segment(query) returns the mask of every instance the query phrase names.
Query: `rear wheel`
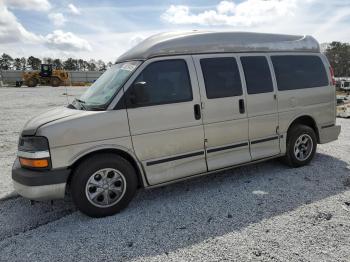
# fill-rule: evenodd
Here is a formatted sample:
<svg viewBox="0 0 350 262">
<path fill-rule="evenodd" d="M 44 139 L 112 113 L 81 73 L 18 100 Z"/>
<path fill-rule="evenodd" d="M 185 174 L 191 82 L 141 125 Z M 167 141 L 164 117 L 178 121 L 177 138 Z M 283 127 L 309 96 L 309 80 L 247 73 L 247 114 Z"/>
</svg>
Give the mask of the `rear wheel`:
<svg viewBox="0 0 350 262">
<path fill-rule="evenodd" d="M 55 77 L 54 76 L 51 80 L 51 85 L 52 87 L 56 87 L 60 86 L 61 82 L 61 80 L 59 78 Z"/>
<path fill-rule="evenodd" d="M 27 80 L 26 85 L 29 87 L 36 87 L 38 83 L 38 80 L 35 78 L 31 78 Z"/>
<path fill-rule="evenodd" d="M 135 195 L 138 183 L 136 173 L 132 165 L 125 159 L 115 154 L 111 154 L 102 154 L 90 157 L 81 163 L 74 172 L 71 183 L 71 193 L 73 201 L 79 210 L 85 214 L 92 217 L 103 217 L 112 215 L 117 213 L 126 207 Z"/>
<path fill-rule="evenodd" d="M 295 125 L 288 131 L 287 140 L 286 156 L 284 158 L 285 162 L 292 167 L 298 167 L 306 165 L 312 160 L 315 154 L 317 146 L 317 141 L 316 136 L 314 131 L 311 127 L 304 125 Z"/>
</svg>

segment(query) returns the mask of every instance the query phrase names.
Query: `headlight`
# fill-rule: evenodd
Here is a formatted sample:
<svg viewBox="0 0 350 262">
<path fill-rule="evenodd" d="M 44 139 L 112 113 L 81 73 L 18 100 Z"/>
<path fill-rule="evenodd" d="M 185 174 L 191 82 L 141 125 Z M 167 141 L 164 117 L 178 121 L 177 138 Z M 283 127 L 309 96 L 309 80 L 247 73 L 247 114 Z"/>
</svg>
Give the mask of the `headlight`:
<svg viewBox="0 0 350 262">
<path fill-rule="evenodd" d="M 18 150 L 18 156 L 22 167 L 35 168 L 50 168 L 50 157 L 49 146 L 48 141 L 46 137 L 32 136 L 30 137 L 22 137 L 19 139 Z"/>
<path fill-rule="evenodd" d="M 49 149 L 48 141 L 46 137 L 34 136 L 30 136 L 28 137 L 21 137 L 19 140 L 18 150 L 20 151 L 29 152 L 48 151 Z"/>
</svg>

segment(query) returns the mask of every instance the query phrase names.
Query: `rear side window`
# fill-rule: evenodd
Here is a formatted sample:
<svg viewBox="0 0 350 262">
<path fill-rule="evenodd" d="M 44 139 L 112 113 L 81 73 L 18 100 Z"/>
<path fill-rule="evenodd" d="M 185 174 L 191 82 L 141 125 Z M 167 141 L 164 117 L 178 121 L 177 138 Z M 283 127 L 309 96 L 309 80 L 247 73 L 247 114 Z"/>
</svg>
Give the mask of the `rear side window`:
<svg viewBox="0 0 350 262">
<path fill-rule="evenodd" d="M 150 64 L 143 70 L 134 82 L 134 86 L 137 83 L 144 83 L 144 88 L 138 90 L 134 89 L 134 96 L 143 98 L 132 106 L 148 106 L 183 102 L 192 100 L 192 89 L 188 70 L 186 62 L 183 60 L 173 60 L 158 61 Z M 136 92 L 142 92 L 143 92 L 139 94 Z"/>
<path fill-rule="evenodd" d="M 273 64 L 279 90 L 288 90 L 308 88 L 319 87 L 328 85 L 328 80 L 326 72 L 324 66 L 320 57 L 316 56 L 307 56 L 287 55 L 285 56 L 273 56 L 271 57 Z"/>
<path fill-rule="evenodd" d="M 273 91 L 273 87 L 270 70 L 268 64 L 266 57 L 262 56 L 249 56 L 247 57 L 241 57 L 241 61 L 244 71 L 245 78 L 247 86 L 247 90 L 248 94 L 267 93 Z"/>
<path fill-rule="evenodd" d="M 227 57 L 221 58 L 209 58 L 201 59 L 200 62 L 202 70 L 205 83 L 206 93 L 208 99 L 219 98 L 225 97 L 238 96 L 242 95 L 242 90 L 241 81 L 236 60 L 235 58 Z"/>
</svg>

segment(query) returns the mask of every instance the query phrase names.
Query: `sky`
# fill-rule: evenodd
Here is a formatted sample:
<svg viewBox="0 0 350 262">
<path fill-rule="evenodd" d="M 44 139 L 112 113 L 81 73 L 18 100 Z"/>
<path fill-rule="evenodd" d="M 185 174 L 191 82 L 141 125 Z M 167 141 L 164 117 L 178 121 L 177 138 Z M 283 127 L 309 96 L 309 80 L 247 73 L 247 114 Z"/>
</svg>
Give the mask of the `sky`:
<svg viewBox="0 0 350 262">
<path fill-rule="evenodd" d="M 64 59 L 68 57 L 109 61 L 115 61 L 117 57 L 149 36 L 157 33 L 171 31 L 205 30 L 216 31 L 241 31 L 292 34 L 302 35 L 307 34 L 312 35 L 321 43 L 335 41 L 350 42 L 350 0 L 215 0 L 165 0 L 161 1 L 149 0 L 42 0 L 0 0 L 0 53 L 7 53 L 14 57 L 33 55 L 40 58 L 49 57 Z"/>
</svg>

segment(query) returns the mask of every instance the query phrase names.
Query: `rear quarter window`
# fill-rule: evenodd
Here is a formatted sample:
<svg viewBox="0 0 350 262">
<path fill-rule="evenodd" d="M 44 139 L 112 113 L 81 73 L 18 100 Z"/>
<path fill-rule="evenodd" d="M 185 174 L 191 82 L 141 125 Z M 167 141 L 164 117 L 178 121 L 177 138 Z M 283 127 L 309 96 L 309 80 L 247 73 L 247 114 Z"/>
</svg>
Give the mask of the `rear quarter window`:
<svg viewBox="0 0 350 262">
<path fill-rule="evenodd" d="M 316 56 L 304 55 L 284 55 L 282 56 L 271 56 L 272 61 L 276 77 L 278 88 L 280 91 L 287 90 L 300 89 L 309 88 L 320 87 L 329 85 L 327 76 L 325 68 L 322 61 L 320 57 Z"/>
</svg>

